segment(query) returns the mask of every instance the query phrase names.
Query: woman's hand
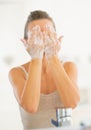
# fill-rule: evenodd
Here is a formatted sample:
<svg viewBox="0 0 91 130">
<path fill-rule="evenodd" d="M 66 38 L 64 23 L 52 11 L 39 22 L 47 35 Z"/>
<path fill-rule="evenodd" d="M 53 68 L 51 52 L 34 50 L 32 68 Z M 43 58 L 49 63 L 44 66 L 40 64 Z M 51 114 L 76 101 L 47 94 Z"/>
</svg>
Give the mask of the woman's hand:
<svg viewBox="0 0 91 130">
<path fill-rule="evenodd" d="M 47 31 L 43 32 L 44 38 L 45 52 L 46 55 L 48 59 L 54 56 L 55 55 L 57 55 L 61 47 L 61 41 L 63 36 L 61 36 L 58 38 L 57 39 L 57 35 L 55 31 L 49 26 L 48 27 L 47 25 L 46 30 Z"/>
<path fill-rule="evenodd" d="M 36 27 L 32 28 L 32 30 L 28 32 L 28 39 L 27 40 L 23 39 L 22 41 L 24 44 L 28 53 L 29 53 L 32 59 L 38 58 L 41 59 L 43 58 L 44 48 L 43 39 L 43 35 L 41 31 L 39 26 L 34 26 Z"/>
<path fill-rule="evenodd" d="M 61 36 L 58 40 L 57 35 L 53 27 L 49 25 L 48 24 L 45 28 L 45 31 L 43 32 L 41 31 L 40 26 L 36 25 L 38 26 L 33 27 L 30 32 L 29 30 L 28 33 L 28 39 L 26 40 L 24 39 L 22 40 L 26 48 L 27 52 L 31 55 L 32 59 L 37 58 L 41 59 L 43 58 L 43 54 L 45 51 L 45 53 L 47 57 L 47 58 L 51 58 L 52 56 L 57 55 L 58 51 L 59 53 L 61 40 L 63 36 Z"/>
</svg>

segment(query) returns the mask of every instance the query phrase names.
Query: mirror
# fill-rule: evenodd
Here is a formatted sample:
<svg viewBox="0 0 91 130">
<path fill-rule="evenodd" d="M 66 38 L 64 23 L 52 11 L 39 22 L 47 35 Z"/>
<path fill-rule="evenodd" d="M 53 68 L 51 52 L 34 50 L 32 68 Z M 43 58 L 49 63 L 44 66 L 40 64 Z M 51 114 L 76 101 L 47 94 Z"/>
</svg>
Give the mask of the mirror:
<svg viewBox="0 0 91 130">
<path fill-rule="evenodd" d="M 23 31 L 25 23 L 27 16 L 31 10 L 39 9 L 46 10 L 52 17 L 54 19 L 57 30 L 58 35 L 62 34 L 64 37 L 62 43 L 62 50 L 60 54 L 66 55 L 73 59 L 77 63 L 79 75 L 78 79 L 78 83 L 80 88 L 81 100 L 79 104 L 76 109 L 74 109 L 73 113 L 73 117 L 74 125 L 77 125 L 82 122 L 89 124 L 91 121 L 91 67 L 91 40 L 90 36 L 91 32 L 91 1 L 89 0 L 75 0 L 71 0 L 67 1 L 67 0 L 62 1 L 50 0 L 43 1 L 43 0 L 31 0 L 25 0 L 27 1 L 21 0 L 0 0 L 0 46 L 1 44 L 0 51 L 0 91 L 1 89 L 0 98 L 0 119 L 2 122 L 0 125 L 0 129 L 5 130 L 7 129 L 12 130 L 22 130 L 22 124 L 19 110 L 18 105 L 15 98 L 13 94 L 13 91 L 8 79 L 8 71 L 9 71 L 11 67 L 19 65 L 29 60 L 29 56 L 25 50 L 25 49 L 21 43 L 20 40 L 23 36 Z"/>
</svg>

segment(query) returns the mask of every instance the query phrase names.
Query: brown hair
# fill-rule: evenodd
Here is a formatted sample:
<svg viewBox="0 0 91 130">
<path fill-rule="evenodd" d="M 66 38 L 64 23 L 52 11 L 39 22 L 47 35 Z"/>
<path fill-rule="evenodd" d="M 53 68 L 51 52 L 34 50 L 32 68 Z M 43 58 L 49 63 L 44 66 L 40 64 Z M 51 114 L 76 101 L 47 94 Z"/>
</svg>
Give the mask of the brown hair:
<svg viewBox="0 0 91 130">
<path fill-rule="evenodd" d="M 55 29 L 56 31 L 55 25 L 53 19 L 49 16 L 47 12 L 39 10 L 37 10 L 30 12 L 30 13 L 27 19 L 24 30 L 24 39 L 27 39 L 27 27 L 29 23 L 35 20 L 43 19 L 47 19 L 51 21 L 52 22 Z"/>
</svg>

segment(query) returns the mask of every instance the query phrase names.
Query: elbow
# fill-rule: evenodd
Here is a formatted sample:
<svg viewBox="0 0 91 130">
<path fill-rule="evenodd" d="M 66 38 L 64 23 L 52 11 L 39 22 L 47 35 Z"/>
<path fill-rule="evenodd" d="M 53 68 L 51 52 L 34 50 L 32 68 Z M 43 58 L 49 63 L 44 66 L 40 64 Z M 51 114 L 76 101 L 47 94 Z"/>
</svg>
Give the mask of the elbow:
<svg viewBox="0 0 91 130">
<path fill-rule="evenodd" d="M 77 107 L 80 101 L 80 96 L 77 96 L 79 97 L 75 97 L 77 98 L 73 100 L 71 104 L 71 106 L 73 109 Z"/>
<path fill-rule="evenodd" d="M 72 107 L 73 109 L 77 107 L 80 101 L 80 96 L 79 94 L 76 98 L 75 96 L 72 102 Z"/>
<path fill-rule="evenodd" d="M 77 107 L 78 103 L 79 102 L 73 102 L 71 103 L 67 106 L 73 109 L 75 109 Z"/>
<path fill-rule="evenodd" d="M 36 113 L 37 111 L 38 110 L 34 107 L 28 108 L 30 107 L 22 107 L 29 113 Z"/>
<path fill-rule="evenodd" d="M 64 107 L 68 108 L 72 108 L 73 109 L 77 107 L 79 102 L 80 102 L 80 96 L 79 96 L 74 99 L 70 100 L 70 101 L 65 103 L 64 106 Z"/>
<path fill-rule="evenodd" d="M 70 103 L 70 107 L 73 109 L 77 107 L 80 101 L 80 95 L 78 95 L 72 99 Z"/>
<path fill-rule="evenodd" d="M 76 102 L 71 102 L 69 103 L 65 103 L 64 106 L 66 108 L 72 108 L 73 109 L 77 107 L 78 103 Z"/>
<path fill-rule="evenodd" d="M 24 102 L 21 101 L 20 105 L 23 109 L 29 113 L 36 113 L 38 108 L 36 105 L 32 104 L 31 104 Z"/>
</svg>

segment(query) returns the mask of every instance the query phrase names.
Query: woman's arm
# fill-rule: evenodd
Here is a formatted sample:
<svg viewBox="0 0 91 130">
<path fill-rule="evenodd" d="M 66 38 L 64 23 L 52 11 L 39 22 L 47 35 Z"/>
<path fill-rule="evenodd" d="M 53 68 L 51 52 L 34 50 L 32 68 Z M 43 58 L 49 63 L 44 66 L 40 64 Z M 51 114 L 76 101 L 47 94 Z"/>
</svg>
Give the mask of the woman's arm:
<svg viewBox="0 0 91 130">
<path fill-rule="evenodd" d="M 49 64 L 52 75 L 54 80 L 56 84 L 57 89 L 59 93 L 61 99 L 65 107 L 72 107 L 72 108 L 76 107 L 80 99 L 79 88 L 78 90 L 77 81 L 77 69 L 75 64 L 71 62 L 68 62 L 63 65 L 57 57 L 58 56 L 54 56 L 50 59 L 49 60 Z"/>
<path fill-rule="evenodd" d="M 23 71 L 19 68 L 15 69 L 17 68 L 11 69 L 11 71 L 9 73 L 9 78 L 14 90 L 14 93 L 17 100 L 22 107 L 29 112 L 36 112 L 39 104 L 40 94 L 41 78 L 41 72 L 42 64 L 42 60 L 38 59 L 33 59 L 35 60 L 32 60 L 30 65 L 29 66 L 29 70 L 27 79 L 25 79 L 24 75 L 25 74 L 21 72 Z"/>
<path fill-rule="evenodd" d="M 39 104 L 40 95 L 41 79 L 42 60 L 43 56 L 44 49 L 44 45 L 39 44 L 40 40 L 42 43 L 43 39 L 42 41 L 42 36 L 40 28 L 39 27 L 36 31 L 36 26 L 35 29 L 32 29 L 30 34 L 27 39 L 21 39 L 21 40 L 26 48 L 27 51 L 31 57 L 32 61 L 31 59 L 31 64 L 29 65 L 28 76 L 26 80 L 24 74 L 25 73 L 22 73 L 20 68 L 16 69 L 12 69 L 9 74 L 10 80 L 13 86 L 15 95 L 20 105 L 29 112 L 36 112 Z M 40 39 L 38 40 L 37 41 L 37 36 Z"/>
<path fill-rule="evenodd" d="M 39 104 L 40 94 L 41 80 L 41 76 L 42 60 L 36 59 L 38 60 L 32 60 L 31 67 L 29 69 L 28 78 L 25 84 L 21 97 L 21 105 L 26 109 L 31 112 L 36 112 Z"/>
</svg>

